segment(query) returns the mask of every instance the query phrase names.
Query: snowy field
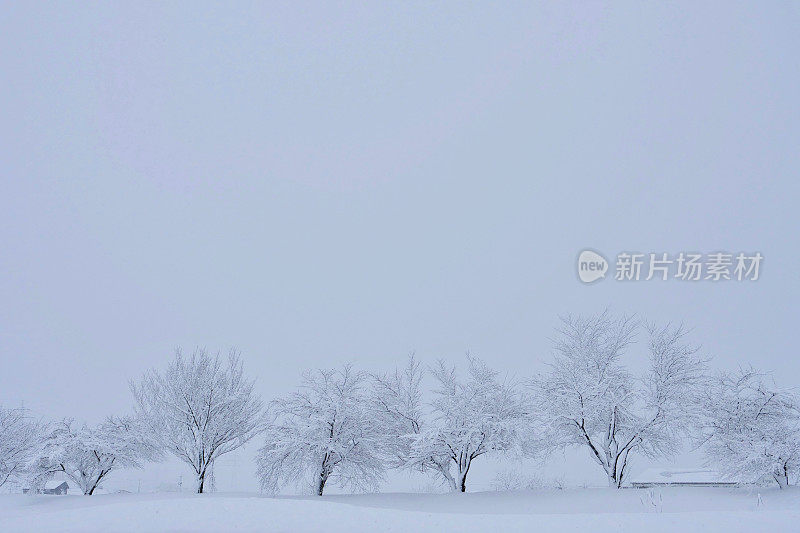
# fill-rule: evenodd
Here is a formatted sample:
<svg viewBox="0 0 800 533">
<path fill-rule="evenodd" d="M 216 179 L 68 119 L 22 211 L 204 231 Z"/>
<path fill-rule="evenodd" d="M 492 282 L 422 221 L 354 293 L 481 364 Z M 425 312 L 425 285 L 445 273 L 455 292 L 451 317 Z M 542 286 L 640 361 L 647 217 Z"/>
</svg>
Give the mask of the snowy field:
<svg viewBox="0 0 800 533">
<path fill-rule="evenodd" d="M 319 498 L 271 498 L 255 494 L 137 494 L 84 496 L 48 496 L 0 495 L 0 531 L 208 531 L 325 532 L 456 532 L 576 531 L 587 532 L 625 531 L 735 532 L 770 531 L 797 531 L 800 523 L 800 488 L 786 489 L 665 488 L 649 491 L 642 489 L 583 489 L 453 494 L 383 494 L 326 496 Z"/>
</svg>

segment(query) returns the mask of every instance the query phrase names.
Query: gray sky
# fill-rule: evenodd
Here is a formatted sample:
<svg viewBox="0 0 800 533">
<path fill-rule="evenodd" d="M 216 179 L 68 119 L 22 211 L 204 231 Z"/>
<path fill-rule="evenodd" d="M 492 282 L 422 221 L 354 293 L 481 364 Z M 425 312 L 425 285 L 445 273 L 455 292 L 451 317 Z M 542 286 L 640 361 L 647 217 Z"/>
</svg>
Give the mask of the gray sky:
<svg viewBox="0 0 800 533">
<path fill-rule="evenodd" d="M 720 369 L 749 363 L 774 372 L 781 385 L 800 385 L 800 363 L 794 338 L 798 314 L 800 113 L 800 8 L 788 2 L 509 4 L 272 3 L 225 5 L 148 3 L 76 5 L 7 2 L 0 12 L 0 402 L 25 405 L 47 417 L 72 416 L 92 422 L 131 409 L 127 380 L 169 360 L 175 347 L 238 348 L 266 400 L 292 388 L 301 369 L 351 361 L 371 370 L 391 367 L 413 349 L 426 363 L 442 356 L 460 363 L 467 348 L 508 374 L 530 375 L 550 356 L 548 338 L 559 314 L 614 309 L 661 321 L 684 321 Z M 575 274 L 575 257 L 586 246 L 614 257 L 618 252 L 759 251 L 766 257 L 758 282 L 602 282 L 582 286 Z M 645 356 L 640 345 L 629 352 L 633 366 Z"/>
</svg>

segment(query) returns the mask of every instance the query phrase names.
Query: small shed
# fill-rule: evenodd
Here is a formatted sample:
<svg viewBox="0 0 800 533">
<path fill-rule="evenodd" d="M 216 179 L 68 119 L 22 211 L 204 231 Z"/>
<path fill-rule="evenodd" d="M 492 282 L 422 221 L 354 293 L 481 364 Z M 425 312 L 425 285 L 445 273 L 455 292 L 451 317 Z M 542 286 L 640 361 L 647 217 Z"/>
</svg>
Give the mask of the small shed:
<svg viewBox="0 0 800 533">
<path fill-rule="evenodd" d="M 651 468 L 632 478 L 630 485 L 634 488 L 644 488 L 666 486 L 716 487 L 736 487 L 738 483 L 725 478 L 721 473 L 712 470 L 698 469 L 679 469 Z"/>
<path fill-rule="evenodd" d="M 67 481 L 59 479 L 51 480 L 46 483 L 42 487 L 34 489 L 26 488 L 23 489 L 23 493 L 28 493 L 52 495 L 66 495 L 69 493 L 82 493 L 74 485 L 70 485 Z"/>
<path fill-rule="evenodd" d="M 69 487 L 68 482 L 62 482 L 54 487 L 50 488 L 46 488 L 42 490 L 42 494 L 64 495 L 68 493 Z"/>
</svg>

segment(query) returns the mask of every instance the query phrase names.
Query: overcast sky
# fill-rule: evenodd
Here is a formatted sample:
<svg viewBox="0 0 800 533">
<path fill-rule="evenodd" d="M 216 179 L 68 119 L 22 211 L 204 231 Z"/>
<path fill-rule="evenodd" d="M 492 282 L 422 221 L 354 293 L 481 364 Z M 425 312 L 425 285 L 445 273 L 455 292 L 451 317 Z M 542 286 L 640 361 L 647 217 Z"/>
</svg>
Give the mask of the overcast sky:
<svg viewBox="0 0 800 533">
<path fill-rule="evenodd" d="M 800 386 L 800 362 L 796 340 L 800 290 L 800 184 L 800 9 L 791 2 L 718 2 L 581 4 L 409 3 L 266 3 L 202 6 L 197 3 L 59 4 L 7 2 L 0 15 L 0 403 L 25 405 L 48 419 L 70 416 L 91 422 L 132 409 L 127 382 L 151 367 L 164 367 L 176 347 L 238 348 L 265 399 L 290 391 L 302 369 L 352 362 L 370 370 L 391 368 L 414 349 L 425 363 L 442 356 L 460 364 L 467 349 L 513 376 L 528 376 L 550 357 L 549 337 L 559 314 L 615 310 L 659 321 L 685 322 L 719 369 L 751 364 L 773 372 L 781 385 Z M 761 252 L 764 260 L 758 282 L 614 281 L 611 277 L 587 286 L 576 278 L 576 255 L 588 247 L 613 259 L 620 252 Z M 254 487 L 253 465 L 245 459 L 236 486 Z M 646 357 L 642 344 L 632 347 L 628 359 L 634 367 Z"/>
</svg>

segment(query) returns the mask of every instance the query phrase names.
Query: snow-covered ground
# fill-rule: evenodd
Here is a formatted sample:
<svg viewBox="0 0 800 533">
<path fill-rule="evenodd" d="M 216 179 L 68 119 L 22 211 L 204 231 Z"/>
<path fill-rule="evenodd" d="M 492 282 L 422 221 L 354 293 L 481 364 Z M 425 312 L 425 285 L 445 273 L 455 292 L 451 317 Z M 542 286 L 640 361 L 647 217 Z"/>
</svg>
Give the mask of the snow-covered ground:
<svg viewBox="0 0 800 533">
<path fill-rule="evenodd" d="M 652 490 L 577 489 L 455 494 L 386 494 L 270 498 L 255 494 L 120 494 L 92 496 L 50 496 L 0 495 L 0 531 L 210 531 L 323 532 L 473 532 L 562 531 L 598 532 L 615 531 L 700 531 L 704 533 L 742 531 L 796 531 L 800 522 L 800 488 L 787 489 L 664 488 Z"/>
</svg>

